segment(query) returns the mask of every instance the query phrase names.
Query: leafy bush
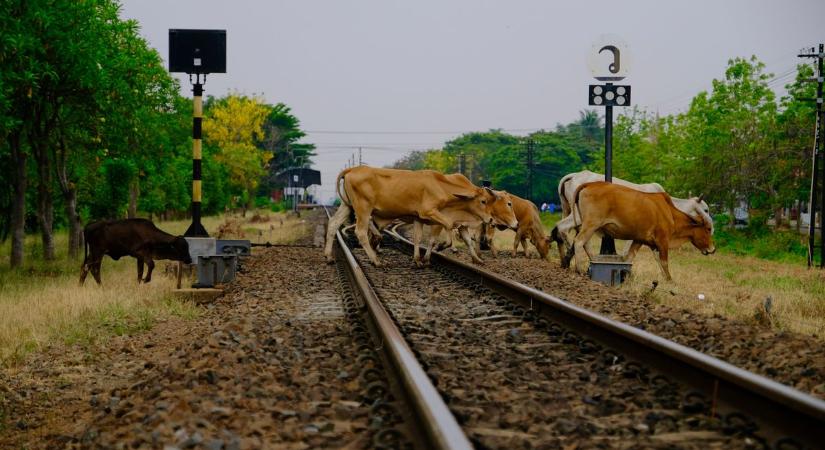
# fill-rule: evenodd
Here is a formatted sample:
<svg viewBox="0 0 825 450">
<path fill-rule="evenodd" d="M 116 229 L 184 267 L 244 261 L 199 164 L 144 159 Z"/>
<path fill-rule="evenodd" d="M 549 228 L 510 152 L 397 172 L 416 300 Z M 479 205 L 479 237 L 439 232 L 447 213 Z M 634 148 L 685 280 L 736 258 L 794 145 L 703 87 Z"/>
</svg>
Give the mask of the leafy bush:
<svg viewBox="0 0 825 450">
<path fill-rule="evenodd" d="M 714 235 L 715 245 L 721 250 L 744 256 L 748 255 L 764 259 L 779 261 L 801 261 L 806 257 L 807 248 L 804 242 L 804 237 L 792 231 L 775 231 L 765 226 L 757 225 L 738 230 L 732 230 L 722 227 L 718 227 Z"/>
<path fill-rule="evenodd" d="M 270 198 L 267 196 L 257 196 L 254 201 L 255 208 L 257 209 L 262 208 L 266 208 L 270 206 L 272 202 Z"/>
</svg>

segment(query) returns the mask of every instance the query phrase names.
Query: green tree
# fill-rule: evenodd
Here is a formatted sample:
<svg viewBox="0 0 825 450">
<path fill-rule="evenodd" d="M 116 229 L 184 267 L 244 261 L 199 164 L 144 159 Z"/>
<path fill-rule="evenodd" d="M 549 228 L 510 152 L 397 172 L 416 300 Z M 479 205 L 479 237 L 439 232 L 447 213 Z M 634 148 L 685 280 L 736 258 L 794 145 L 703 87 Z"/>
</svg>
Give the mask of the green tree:
<svg viewBox="0 0 825 450">
<path fill-rule="evenodd" d="M 680 156 L 690 162 L 686 165 L 685 184 L 692 192 L 705 192 L 710 200 L 720 203 L 731 212 L 741 199 L 754 199 L 756 194 L 766 195 L 769 202 L 774 202 L 776 197 L 771 186 L 769 172 L 775 168 L 774 136 L 777 112 L 775 96 L 767 83 L 772 75 L 764 73 L 764 64 L 753 57 L 749 59 L 736 58 L 729 61 L 724 80 L 714 80 L 711 93 L 703 92 L 694 98 L 688 111 L 685 115 L 686 137 L 691 144 Z"/>
</svg>

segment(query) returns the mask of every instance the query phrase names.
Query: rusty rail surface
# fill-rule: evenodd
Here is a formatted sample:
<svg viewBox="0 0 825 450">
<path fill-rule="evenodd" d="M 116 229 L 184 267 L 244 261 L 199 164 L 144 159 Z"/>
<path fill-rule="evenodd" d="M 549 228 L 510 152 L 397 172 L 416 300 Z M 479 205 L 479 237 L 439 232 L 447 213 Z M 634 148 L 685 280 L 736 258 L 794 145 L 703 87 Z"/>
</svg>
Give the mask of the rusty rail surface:
<svg viewBox="0 0 825 450">
<path fill-rule="evenodd" d="M 408 403 L 413 410 L 415 425 L 424 432 L 425 436 L 417 436 L 424 439 L 426 448 L 441 449 L 473 449 L 472 444 L 462 429 L 414 355 L 403 336 L 382 304 L 348 247 L 340 231 L 336 235 L 338 257 L 343 259 L 350 277 L 364 302 L 363 308 L 371 324 L 370 328 L 376 331 L 380 350 L 389 362 L 389 366 Z M 328 217 L 330 212 L 324 207 Z"/>
<path fill-rule="evenodd" d="M 518 304 L 527 311 L 562 325 L 635 359 L 669 377 L 702 393 L 711 402 L 713 414 L 719 414 L 726 422 L 746 420 L 751 417 L 758 419 L 759 434 L 773 440 L 777 447 L 799 443 L 808 448 L 820 448 L 825 442 L 825 402 L 793 388 L 740 368 L 682 345 L 574 305 L 559 298 L 441 253 L 433 252 L 433 262 L 443 264 Z M 413 244 L 397 232 L 384 231 L 412 253 Z"/>
</svg>

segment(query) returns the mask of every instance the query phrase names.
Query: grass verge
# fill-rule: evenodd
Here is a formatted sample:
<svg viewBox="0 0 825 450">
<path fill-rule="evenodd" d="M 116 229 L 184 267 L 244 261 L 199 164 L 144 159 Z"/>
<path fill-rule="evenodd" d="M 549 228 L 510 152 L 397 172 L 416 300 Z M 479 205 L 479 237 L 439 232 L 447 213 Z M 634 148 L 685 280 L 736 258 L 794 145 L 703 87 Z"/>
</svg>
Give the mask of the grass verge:
<svg viewBox="0 0 825 450">
<path fill-rule="evenodd" d="M 715 255 L 704 256 L 689 243 L 670 253 L 669 265 L 674 281 L 665 283 L 652 251 L 646 248 L 641 249 L 634 261 L 632 278 L 619 289 L 645 297 L 651 301 L 710 315 L 716 314 L 775 329 L 794 331 L 825 339 L 825 273 L 817 269 L 806 269 L 805 250 L 800 243 L 800 238 L 791 232 L 773 232 L 769 230 L 748 230 L 738 231 L 718 230 L 714 238 L 719 250 Z M 542 222 L 548 231 L 559 218 L 558 214 L 542 213 Z M 512 248 L 512 236 L 500 242 L 499 247 Z M 550 254 L 550 260 L 558 263 L 558 257 L 554 247 Z M 595 237 L 590 244 L 594 251 L 598 250 L 599 242 Z M 617 247 L 621 253 L 626 243 L 618 240 Z M 770 298 L 770 310 L 765 312 L 765 303 Z M 652 290 L 653 280 L 659 281 L 657 288 Z"/>
<path fill-rule="evenodd" d="M 3 244 L 0 260 L 0 366 L 13 366 L 21 363 L 28 354 L 58 342 L 80 346 L 90 351 L 113 336 L 126 335 L 148 331 L 159 321 L 174 317 L 189 319 L 197 317 L 200 309 L 191 303 L 172 297 L 175 281 L 164 268 L 177 263 L 158 261 L 150 284 L 138 284 L 136 280 L 136 260 L 127 256 L 117 261 L 104 257 L 101 273 L 103 285 L 97 286 L 90 274 L 84 287 L 78 285 L 79 271 L 82 259 L 69 259 L 67 253 L 67 235 L 63 231 L 55 235 L 57 256 L 55 261 L 43 261 L 39 235 L 26 236 L 26 260 L 23 268 L 9 269 L 10 242 Z M 263 211 L 258 213 L 250 212 L 247 218 L 233 217 L 208 217 L 203 220 L 204 226 L 212 233 L 226 223 L 237 222 L 242 234 L 254 242 L 265 241 L 280 243 L 293 241 L 305 233 L 305 223 L 301 219 Z M 191 223 L 187 221 L 157 222 L 158 227 L 173 234 L 182 234 Z M 236 232 L 223 237 L 230 238 L 241 238 Z"/>
</svg>

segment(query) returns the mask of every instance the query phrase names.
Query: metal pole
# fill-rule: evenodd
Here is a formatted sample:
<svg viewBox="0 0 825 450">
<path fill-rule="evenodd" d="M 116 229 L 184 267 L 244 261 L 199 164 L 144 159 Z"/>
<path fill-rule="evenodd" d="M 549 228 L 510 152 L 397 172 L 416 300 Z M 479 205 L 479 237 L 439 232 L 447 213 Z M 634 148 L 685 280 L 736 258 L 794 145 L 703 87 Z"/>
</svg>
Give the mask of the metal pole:
<svg viewBox="0 0 825 450">
<path fill-rule="evenodd" d="M 605 105 L 605 181 L 612 184 L 612 145 L 613 111 L 612 105 Z M 600 255 L 617 255 L 614 238 L 604 235 L 601 242 L 600 251 Z M 609 87 L 613 83 L 606 83 Z"/>
<path fill-rule="evenodd" d="M 819 43 L 817 79 L 818 77 L 816 102 L 817 114 L 817 148 L 822 169 L 821 180 L 820 182 L 823 186 L 820 190 L 820 268 L 825 268 L 825 149 L 822 148 L 825 143 L 825 131 L 823 131 L 823 125 L 825 125 L 825 111 L 823 111 L 823 77 L 825 73 L 823 69 L 823 55 L 825 52 L 825 45 Z"/>
<path fill-rule="evenodd" d="M 532 138 L 527 141 L 527 167 L 528 171 L 527 176 L 527 196 L 528 200 L 533 201 L 533 178 L 534 156 L 535 142 Z"/>
<path fill-rule="evenodd" d="M 200 80 L 200 74 L 195 74 L 195 82 L 193 85 L 193 173 L 192 196 L 192 222 L 184 235 L 188 237 L 208 237 L 209 235 L 201 223 L 202 178 L 202 167 L 201 163 L 202 153 L 202 105 L 203 86 Z"/>
<path fill-rule="evenodd" d="M 809 268 L 815 266 L 814 256 L 816 248 L 815 243 L 815 233 L 817 202 L 817 192 L 819 189 L 819 173 L 820 165 L 825 169 L 825 164 L 821 164 L 819 160 L 821 159 L 823 153 L 820 148 L 823 135 L 822 131 L 823 125 L 823 114 L 821 101 L 823 93 L 823 82 L 821 81 L 823 76 L 823 44 L 820 44 L 817 56 L 817 83 L 815 133 L 815 138 L 813 152 L 812 177 L 810 193 L 810 199 L 808 208 L 810 217 L 809 222 L 809 236 L 807 262 Z M 820 226 L 820 233 L 821 246 L 820 255 L 820 268 L 825 262 L 825 234 L 821 233 L 824 227 Z M 822 195 L 821 201 L 824 207 L 820 209 L 820 217 L 825 211 L 825 195 Z"/>
</svg>

